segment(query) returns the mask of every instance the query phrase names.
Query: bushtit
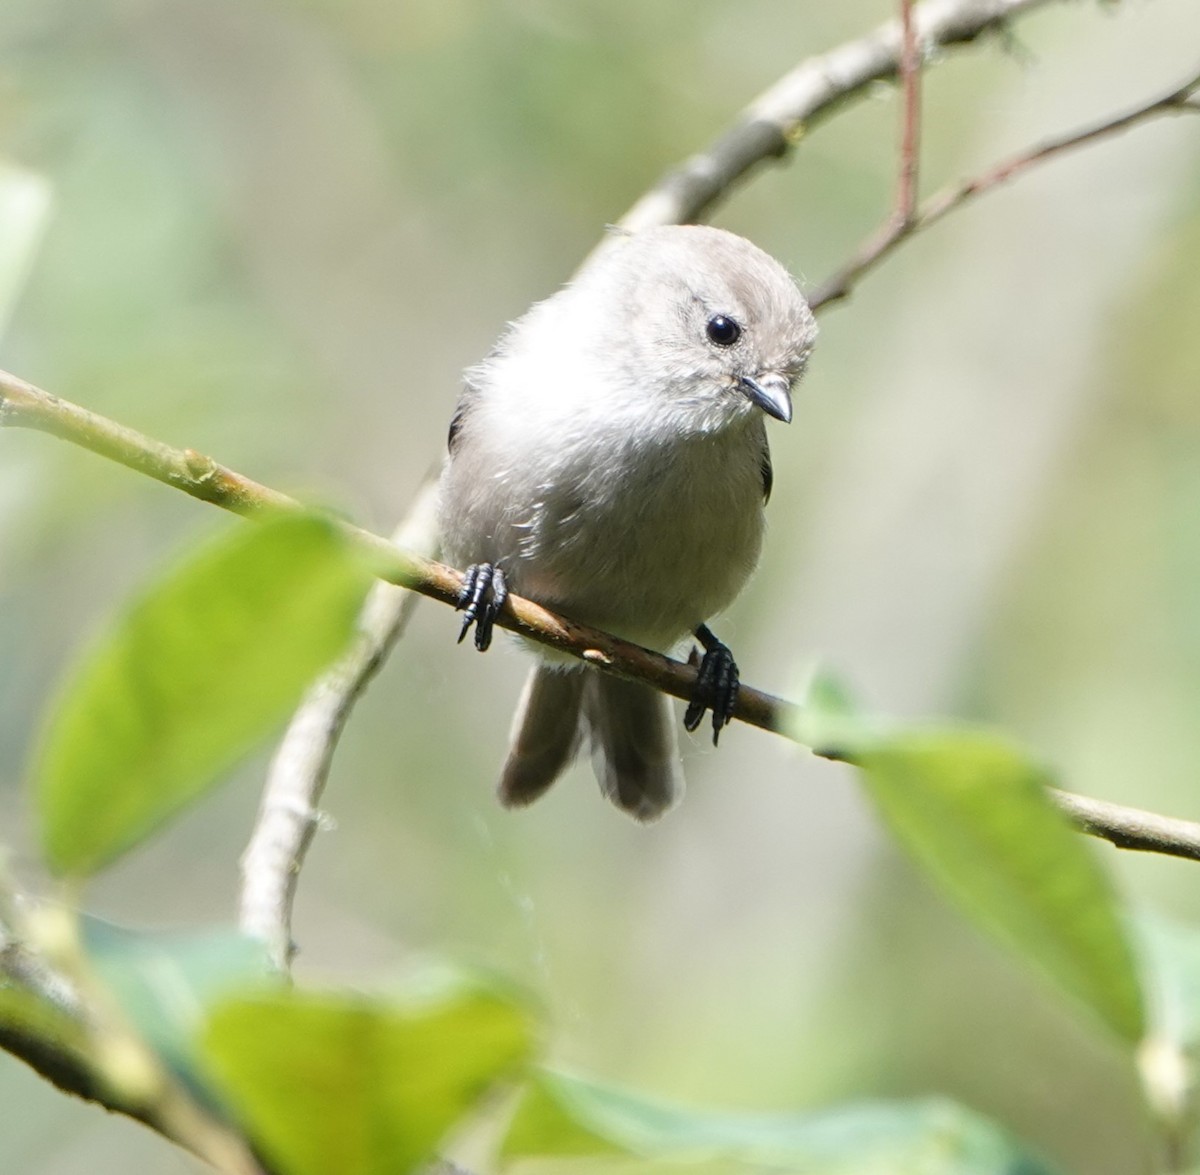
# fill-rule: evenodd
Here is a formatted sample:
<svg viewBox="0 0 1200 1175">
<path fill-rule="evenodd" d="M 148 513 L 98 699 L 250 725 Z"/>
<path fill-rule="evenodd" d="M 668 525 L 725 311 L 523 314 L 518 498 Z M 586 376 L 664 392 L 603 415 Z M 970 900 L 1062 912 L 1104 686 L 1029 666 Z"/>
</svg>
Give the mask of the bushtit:
<svg viewBox="0 0 1200 1175">
<path fill-rule="evenodd" d="M 748 241 L 710 226 L 669 226 L 610 239 L 570 284 L 512 324 L 486 359 L 470 371 L 449 432 L 449 457 L 440 482 L 440 523 L 445 558 L 470 570 L 458 606 L 466 612 L 459 640 L 474 623 L 476 648 L 486 650 L 509 589 L 566 616 L 662 652 L 694 634 L 705 650 L 684 726 L 693 731 L 711 709 L 714 741 L 735 707 L 738 677 L 732 655 L 704 623 L 734 599 L 758 560 L 772 475 L 764 418 L 792 419 L 791 387 L 804 370 L 816 331 L 810 310 L 785 268 Z M 643 685 L 609 676 L 542 649 L 522 694 L 498 791 L 504 805 L 525 805 L 540 796 L 570 763 L 586 737 L 603 794 L 639 820 L 655 819 L 676 802 L 683 784 L 668 698 Z"/>
</svg>

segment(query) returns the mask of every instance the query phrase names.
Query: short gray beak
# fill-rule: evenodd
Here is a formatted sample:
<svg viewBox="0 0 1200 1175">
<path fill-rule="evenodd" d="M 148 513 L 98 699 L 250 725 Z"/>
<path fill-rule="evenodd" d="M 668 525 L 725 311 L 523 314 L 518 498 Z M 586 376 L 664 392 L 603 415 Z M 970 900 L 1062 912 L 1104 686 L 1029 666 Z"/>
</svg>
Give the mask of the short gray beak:
<svg viewBox="0 0 1200 1175">
<path fill-rule="evenodd" d="M 755 379 L 744 375 L 740 380 L 741 387 L 750 401 L 756 405 L 769 415 L 788 424 L 792 417 L 792 404 L 790 392 L 790 382 L 781 375 L 770 373 Z"/>
</svg>

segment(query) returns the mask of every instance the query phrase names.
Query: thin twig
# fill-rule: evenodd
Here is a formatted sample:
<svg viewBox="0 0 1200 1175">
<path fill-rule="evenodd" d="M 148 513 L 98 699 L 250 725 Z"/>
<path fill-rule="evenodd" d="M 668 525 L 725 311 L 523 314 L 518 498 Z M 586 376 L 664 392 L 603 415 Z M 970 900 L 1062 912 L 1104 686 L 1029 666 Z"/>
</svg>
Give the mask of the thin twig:
<svg viewBox="0 0 1200 1175">
<path fill-rule="evenodd" d="M 901 0 L 902 53 L 900 67 L 902 106 L 900 160 L 895 211 L 894 216 L 898 224 L 907 225 L 914 217 L 917 209 L 918 193 L 920 131 L 920 84 L 921 56 L 913 10 L 913 0 Z"/>
<path fill-rule="evenodd" d="M 35 428 L 105 455 L 207 502 L 247 516 L 306 510 L 301 503 L 188 450 L 176 450 L 50 395 L 13 376 L 0 372 L 0 425 Z M 686 701 L 691 696 L 696 668 L 555 614 L 529 600 L 511 595 L 497 622 L 502 628 L 581 659 L 602 671 L 638 681 Z M 1084 831 L 1123 847 L 1200 860 L 1200 832 L 1196 825 L 1059 792 L 1054 799 Z M 444 603 L 455 604 L 462 581 L 461 572 L 395 547 L 388 540 L 347 523 L 340 524 L 348 538 L 372 559 L 378 577 Z M 745 685 L 741 686 L 733 717 L 796 741 L 802 707 Z M 205 471 L 200 479 L 187 471 L 194 467 Z M 827 758 L 845 758 L 830 752 Z"/>
<path fill-rule="evenodd" d="M 814 124 L 850 98 L 865 95 L 872 83 L 897 77 L 904 45 L 900 22 L 892 20 L 861 38 L 804 61 L 765 91 L 744 110 L 734 125 L 702 152 L 690 158 L 641 197 L 619 221 L 618 227 L 630 233 L 654 225 L 693 222 L 703 217 L 733 186 L 765 162 L 781 158 Z M 1052 0 L 926 0 L 913 10 L 914 40 L 928 51 L 967 44 L 988 32 L 1002 30 L 1013 16 L 1047 4 Z"/>
<path fill-rule="evenodd" d="M 263 942 L 274 965 L 286 973 L 293 957 L 292 914 L 301 866 L 319 823 L 318 806 L 338 741 L 356 701 L 400 637 L 420 596 L 381 580 L 373 588 L 359 618 L 358 633 L 351 648 L 307 693 L 291 720 L 270 765 L 256 824 L 241 862 L 242 876 L 239 911 L 240 929 Z M 421 489 L 408 515 L 391 536 L 395 546 L 429 556 L 436 555 L 435 481 L 431 478 Z"/>
<path fill-rule="evenodd" d="M 936 223 L 950 212 L 1038 164 L 1080 147 L 1112 136 L 1149 119 L 1165 115 L 1200 111 L 1197 91 L 1200 87 L 1200 72 L 1187 82 L 1168 93 L 1088 127 L 1046 142 L 1014 156 L 971 179 L 949 186 L 933 196 L 914 214 L 906 219 L 893 215 L 867 239 L 846 265 L 810 293 L 809 302 L 814 311 L 845 298 L 851 293 L 858 280 L 908 238 Z"/>
<path fill-rule="evenodd" d="M 1118 848 L 1153 852 L 1200 861 L 1200 823 L 1165 817 L 1155 813 L 1127 807 L 1052 788 L 1051 796 L 1057 807 L 1083 831 L 1109 841 Z"/>
</svg>

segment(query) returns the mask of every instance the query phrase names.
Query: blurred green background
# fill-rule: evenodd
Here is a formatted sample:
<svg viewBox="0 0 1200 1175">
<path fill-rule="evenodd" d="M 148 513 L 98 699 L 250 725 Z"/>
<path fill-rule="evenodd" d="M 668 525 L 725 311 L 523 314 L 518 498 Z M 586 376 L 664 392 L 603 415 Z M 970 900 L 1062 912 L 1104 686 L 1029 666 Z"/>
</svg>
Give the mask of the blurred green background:
<svg viewBox="0 0 1200 1175">
<path fill-rule="evenodd" d="M 868 29 L 893 11 L 882 0 L 576 0 L 7 0 L 0 16 L 0 168 L 28 172 L 50 197 L 44 232 L 0 344 L 0 364 L 57 393 L 387 531 L 439 456 L 462 369 L 485 351 L 504 323 L 565 279 L 602 230 L 669 166 L 711 140 L 753 96 L 800 59 Z M 819 661 L 846 678 L 871 707 L 896 714 L 954 714 L 998 723 L 1032 743 L 1076 791 L 1200 819 L 1200 280 L 1200 120 L 1176 117 L 1045 167 L 945 222 L 869 277 L 850 304 L 829 310 L 792 427 L 772 429 L 776 476 L 767 552 L 755 583 L 719 626 L 753 685 L 796 696 Z M 848 773 L 748 727 L 686 744 L 687 802 L 658 826 L 638 828 L 602 803 L 586 766 L 528 812 L 502 813 L 490 794 L 526 660 L 509 647 L 482 658 L 453 643 L 457 621 L 428 604 L 352 723 L 325 799 L 330 818 L 303 876 L 297 926 L 303 980 L 377 986 L 431 951 L 491 966 L 530 985 L 549 1008 L 552 1058 L 663 1097 L 733 1108 L 801 1109 L 859 1097 L 941 1092 L 1006 1122 L 1070 1171 L 1114 1175 L 1139 1169 L 1147 1136 L 1131 1073 L 1118 1053 L 945 906 L 887 845 Z M 22 878 L 38 880 L 21 775 L 40 713 L 68 661 L 138 583 L 204 534 L 238 524 L 193 501 L 45 436 L 0 433 L 0 821 Z M 1015 39 L 940 59 L 927 76 L 926 188 L 1171 87 L 1196 67 L 1200 9 L 1193 0 L 1132 0 L 1119 6 L 1054 5 L 1018 23 Z M 885 215 L 893 191 L 895 101 L 882 86 L 733 196 L 716 216 L 816 283 Z M 229 919 L 267 749 L 220 793 L 89 891 L 91 912 L 137 926 L 179 926 Z M 8 1057 L 0 1057 L 0 1170 L 31 1175 L 200 1169 L 143 1128 L 65 1099 Z M 1134 903 L 1200 923 L 1200 867 L 1098 849 Z M 20 262 L 22 216 L 0 205 L 0 264 Z"/>
</svg>

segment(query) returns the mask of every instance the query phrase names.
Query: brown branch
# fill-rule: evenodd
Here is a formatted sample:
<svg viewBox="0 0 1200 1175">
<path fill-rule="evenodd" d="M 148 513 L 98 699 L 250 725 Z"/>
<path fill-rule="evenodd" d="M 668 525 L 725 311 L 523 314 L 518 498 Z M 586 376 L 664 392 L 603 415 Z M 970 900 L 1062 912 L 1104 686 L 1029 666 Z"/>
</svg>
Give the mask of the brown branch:
<svg viewBox="0 0 1200 1175">
<path fill-rule="evenodd" d="M 1200 861 L 1200 823 L 1172 818 L 1051 788 L 1050 796 L 1060 810 L 1084 832 L 1106 840 L 1121 849 L 1153 852 Z"/>
<path fill-rule="evenodd" d="M 17 378 L 0 371 L 0 425 L 35 428 L 105 455 L 207 502 L 246 516 L 307 509 L 300 502 L 251 480 L 189 450 L 176 450 L 46 393 Z M 555 614 L 529 600 L 511 595 L 497 623 L 505 629 L 580 659 L 602 671 L 639 681 L 685 701 L 691 697 L 696 668 Z M 1200 860 L 1200 829 L 1197 825 L 1055 791 L 1053 798 L 1082 830 L 1122 847 Z M 381 537 L 343 521 L 342 530 L 371 560 L 379 578 L 445 603 L 454 604 L 463 580 L 460 572 L 398 548 Z M 797 741 L 802 707 L 743 684 L 733 716 L 746 723 Z M 845 759 L 836 752 L 813 752 L 829 759 Z"/>
<path fill-rule="evenodd" d="M 258 483 L 192 450 L 178 450 L 53 396 L 8 373 L 0 372 L 0 425 L 34 428 L 81 446 L 218 507 L 249 517 L 281 512 L 307 512 L 312 508 L 289 496 Z M 559 616 L 526 599 L 511 595 L 499 626 L 539 643 L 575 656 L 607 672 L 641 681 L 673 696 L 688 700 L 696 676 L 694 667 Z M 386 539 L 351 524 L 338 521 L 345 534 L 370 559 L 376 576 L 446 604 L 455 604 L 462 585 L 463 574 L 444 565 L 400 549 Z M 734 716 L 759 728 L 785 733 L 799 707 L 743 685 Z"/>
<path fill-rule="evenodd" d="M 872 83 L 895 78 L 899 74 L 904 40 L 900 22 L 890 21 L 867 35 L 804 61 L 765 91 L 744 110 L 735 124 L 705 150 L 686 161 L 641 197 L 619 221 L 619 228 L 629 232 L 656 225 L 693 222 L 701 218 L 736 184 L 763 163 L 784 157 L 808 129 L 847 100 L 867 94 Z M 928 51 L 971 43 L 988 31 L 1002 31 L 1012 17 L 1046 4 L 1052 0 L 926 0 L 912 11 L 913 40 Z"/>
<path fill-rule="evenodd" d="M 1199 72 L 1187 82 L 1168 93 L 1096 124 L 1049 141 L 1009 158 L 975 177 L 950 186 L 931 197 L 916 213 L 905 218 L 895 214 L 875 231 L 860 247 L 848 263 L 811 293 L 808 301 L 814 311 L 848 297 L 859 279 L 907 239 L 939 221 L 949 213 L 1034 166 L 1085 145 L 1108 138 L 1150 119 L 1165 115 L 1200 111 L 1197 92 L 1200 87 Z"/>
</svg>

